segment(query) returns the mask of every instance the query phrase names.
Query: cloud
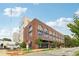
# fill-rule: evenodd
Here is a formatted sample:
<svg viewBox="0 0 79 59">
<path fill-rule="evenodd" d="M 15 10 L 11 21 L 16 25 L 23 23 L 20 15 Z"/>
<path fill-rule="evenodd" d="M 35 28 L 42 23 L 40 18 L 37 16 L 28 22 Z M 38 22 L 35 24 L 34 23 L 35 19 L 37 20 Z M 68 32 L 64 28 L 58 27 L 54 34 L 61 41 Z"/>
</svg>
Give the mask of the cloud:
<svg viewBox="0 0 79 59">
<path fill-rule="evenodd" d="M 10 30 L 6 29 L 1 29 L 0 32 L 0 38 L 10 38 L 11 34 L 10 36 Z"/>
<path fill-rule="evenodd" d="M 54 21 L 49 21 L 45 23 L 50 26 L 60 32 L 64 34 L 66 34 L 71 33 L 68 28 L 67 25 L 69 23 L 73 22 L 73 19 L 72 18 L 68 18 L 62 17 Z"/>
<path fill-rule="evenodd" d="M 19 16 L 26 12 L 27 10 L 27 8 L 17 7 L 13 8 L 5 8 L 4 11 L 4 15 L 6 15 L 10 17 L 14 17 Z"/>
<path fill-rule="evenodd" d="M 79 8 L 75 13 L 76 16 L 79 16 Z"/>
<path fill-rule="evenodd" d="M 19 28 L 17 27 L 15 27 L 11 29 L 8 28 L 4 29 L 6 28 L 0 29 L 0 39 L 5 38 L 12 38 L 14 32 L 19 32 Z"/>
<path fill-rule="evenodd" d="M 12 33 L 17 32 L 19 32 L 19 27 L 16 27 L 12 29 Z"/>
</svg>

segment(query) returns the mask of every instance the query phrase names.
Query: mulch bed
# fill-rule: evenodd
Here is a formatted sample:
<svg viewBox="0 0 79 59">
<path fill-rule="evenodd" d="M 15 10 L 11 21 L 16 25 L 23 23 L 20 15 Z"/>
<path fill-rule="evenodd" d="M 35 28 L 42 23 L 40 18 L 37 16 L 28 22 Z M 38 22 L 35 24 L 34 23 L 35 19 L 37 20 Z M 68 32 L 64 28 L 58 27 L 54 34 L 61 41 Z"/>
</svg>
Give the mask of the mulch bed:
<svg viewBox="0 0 79 59">
<path fill-rule="evenodd" d="M 15 56 L 24 55 L 24 52 L 22 51 L 8 51 L 7 54 L 11 56 Z"/>
</svg>

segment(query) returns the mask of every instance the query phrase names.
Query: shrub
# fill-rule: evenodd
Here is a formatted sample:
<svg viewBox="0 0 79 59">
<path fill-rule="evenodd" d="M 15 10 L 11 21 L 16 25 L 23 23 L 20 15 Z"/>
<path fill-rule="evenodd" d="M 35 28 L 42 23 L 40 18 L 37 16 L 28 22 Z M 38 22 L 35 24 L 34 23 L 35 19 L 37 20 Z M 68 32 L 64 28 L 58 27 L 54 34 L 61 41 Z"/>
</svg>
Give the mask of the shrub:
<svg viewBox="0 0 79 59">
<path fill-rule="evenodd" d="M 23 41 L 20 45 L 21 48 L 26 48 L 26 43 L 24 42 Z"/>
</svg>

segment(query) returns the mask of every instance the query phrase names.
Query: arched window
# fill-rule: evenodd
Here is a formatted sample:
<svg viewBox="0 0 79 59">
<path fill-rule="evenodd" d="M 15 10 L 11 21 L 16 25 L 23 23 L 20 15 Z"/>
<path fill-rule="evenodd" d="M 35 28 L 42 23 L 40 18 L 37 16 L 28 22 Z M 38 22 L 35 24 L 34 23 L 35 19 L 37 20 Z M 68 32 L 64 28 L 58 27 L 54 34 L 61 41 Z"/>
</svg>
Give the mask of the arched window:
<svg viewBox="0 0 79 59">
<path fill-rule="evenodd" d="M 41 24 L 39 24 L 38 27 L 38 35 L 41 36 L 42 36 L 43 32 L 43 28 Z"/>
<path fill-rule="evenodd" d="M 52 33 L 53 35 L 52 31 L 49 31 L 49 39 L 52 40 L 53 40 L 53 36 Z"/>
<path fill-rule="evenodd" d="M 52 31 L 49 31 L 49 35 L 52 35 Z"/>
<path fill-rule="evenodd" d="M 53 36 L 56 36 L 56 34 L 57 33 L 53 32 Z"/>
<path fill-rule="evenodd" d="M 41 25 L 39 23 L 38 28 L 38 30 L 43 31 L 43 29 Z"/>
<path fill-rule="evenodd" d="M 44 36 L 48 41 L 49 37 L 48 39 L 49 36 L 49 33 L 47 28 L 45 28 L 44 31 Z"/>
<path fill-rule="evenodd" d="M 48 34 L 48 29 L 46 27 L 44 30 L 45 34 Z"/>
<path fill-rule="evenodd" d="M 29 32 L 32 31 L 32 25 L 30 25 L 29 28 Z"/>
<path fill-rule="evenodd" d="M 29 34 L 30 38 L 32 35 L 32 31 L 33 29 L 31 24 L 29 27 Z"/>
</svg>

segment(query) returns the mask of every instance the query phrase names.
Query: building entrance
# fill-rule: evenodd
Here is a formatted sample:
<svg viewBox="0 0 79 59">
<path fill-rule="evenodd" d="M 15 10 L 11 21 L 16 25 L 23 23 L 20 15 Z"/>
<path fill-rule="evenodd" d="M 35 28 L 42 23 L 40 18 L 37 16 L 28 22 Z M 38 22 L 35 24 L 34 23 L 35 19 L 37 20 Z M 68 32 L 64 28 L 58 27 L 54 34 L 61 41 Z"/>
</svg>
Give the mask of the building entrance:
<svg viewBox="0 0 79 59">
<path fill-rule="evenodd" d="M 48 48 L 48 41 L 44 40 L 43 40 L 42 41 L 41 47 L 40 45 L 39 48 Z"/>
</svg>

